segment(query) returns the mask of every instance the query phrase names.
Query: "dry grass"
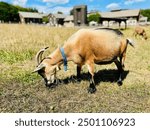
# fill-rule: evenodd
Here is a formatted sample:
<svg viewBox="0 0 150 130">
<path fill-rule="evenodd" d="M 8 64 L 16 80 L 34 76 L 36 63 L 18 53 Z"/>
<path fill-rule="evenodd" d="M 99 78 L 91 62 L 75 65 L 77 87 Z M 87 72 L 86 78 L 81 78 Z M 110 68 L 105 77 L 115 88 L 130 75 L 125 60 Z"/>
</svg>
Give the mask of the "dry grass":
<svg viewBox="0 0 150 130">
<path fill-rule="evenodd" d="M 87 70 L 86 66 L 82 69 L 82 79 L 83 79 L 80 83 L 66 82 L 53 89 L 46 88 L 43 83 L 40 76 L 31 73 L 35 66 L 34 58 L 37 51 L 43 47 L 50 46 L 48 53 L 52 52 L 59 45 L 61 46 L 68 37 L 78 29 L 74 28 L 53 28 L 41 26 L 31 25 L 16 25 L 0 24 L 0 93 L 0 112 L 150 112 L 150 43 L 150 28 L 145 28 L 148 34 L 149 39 L 145 41 L 139 38 L 133 38 L 136 42 L 136 46 L 135 49 L 129 46 L 127 52 L 127 56 L 125 64 L 125 69 L 123 85 L 119 88 L 116 83 L 117 77 L 117 73 L 116 68 L 114 64 L 102 66 L 95 66 L 96 69 L 95 78 L 97 85 L 97 92 L 94 94 L 87 94 L 87 88 L 89 84 Z M 66 81 L 71 76 L 76 74 L 76 67 L 73 63 L 69 63 L 69 69 L 66 73 L 62 70 L 58 73 L 58 77 Z M 126 36 L 132 38 L 133 27 L 123 31 Z"/>
</svg>

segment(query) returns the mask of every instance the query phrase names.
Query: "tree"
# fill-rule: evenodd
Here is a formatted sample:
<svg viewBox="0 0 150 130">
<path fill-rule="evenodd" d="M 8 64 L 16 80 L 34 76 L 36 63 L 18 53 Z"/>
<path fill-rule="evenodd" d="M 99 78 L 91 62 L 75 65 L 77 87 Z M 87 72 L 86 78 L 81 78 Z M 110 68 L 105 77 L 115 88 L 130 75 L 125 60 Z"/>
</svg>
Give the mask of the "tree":
<svg viewBox="0 0 150 130">
<path fill-rule="evenodd" d="M 4 2 L 0 2 L 0 20 L 4 21 L 5 22 L 14 21 L 12 22 L 17 22 L 19 18 L 18 12 L 17 8 L 16 8 L 13 6 L 9 4 Z"/>
<path fill-rule="evenodd" d="M 99 13 L 95 13 L 97 14 L 91 14 L 88 18 L 88 22 L 94 21 L 98 23 L 100 22 L 100 17 L 101 17 Z"/>
<path fill-rule="evenodd" d="M 37 12 L 39 11 L 35 8 L 26 8 L 16 5 L 13 6 L 15 7 L 19 10 L 18 11 L 31 12 Z"/>
<path fill-rule="evenodd" d="M 47 23 L 49 22 L 49 20 L 48 16 L 45 16 L 42 18 L 42 22 Z"/>
<path fill-rule="evenodd" d="M 146 10 L 141 10 L 141 14 L 146 17 L 148 17 L 148 21 L 150 21 L 150 9 L 144 9 Z"/>
<path fill-rule="evenodd" d="M 63 12 L 59 11 L 58 10 L 57 14 L 63 14 Z"/>
<path fill-rule="evenodd" d="M 70 11 L 70 15 L 73 15 L 74 13 L 74 9 L 71 9 Z"/>
</svg>

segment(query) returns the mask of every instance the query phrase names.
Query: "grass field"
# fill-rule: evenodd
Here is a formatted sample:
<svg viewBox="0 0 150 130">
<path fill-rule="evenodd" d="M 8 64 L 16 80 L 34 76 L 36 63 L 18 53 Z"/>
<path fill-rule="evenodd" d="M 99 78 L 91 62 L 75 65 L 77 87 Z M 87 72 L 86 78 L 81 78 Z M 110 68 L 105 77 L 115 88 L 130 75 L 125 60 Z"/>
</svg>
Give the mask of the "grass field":
<svg viewBox="0 0 150 130">
<path fill-rule="evenodd" d="M 44 47 L 49 46 L 49 50 L 44 54 L 46 55 L 56 49 L 57 47 L 62 45 L 67 38 L 78 30 L 75 28 L 52 28 L 44 26 L 28 25 L 16 25 L 0 24 L 0 112 L 150 112 L 150 27 L 145 27 L 149 39 L 146 41 L 139 38 L 132 38 L 133 28 L 129 28 L 126 30 L 122 31 L 125 35 L 127 37 L 134 39 L 136 43 L 135 48 L 128 46 L 126 59 L 125 64 L 125 68 L 123 85 L 120 87 L 117 86 L 117 73 L 116 66 L 113 64 L 102 66 L 95 65 L 96 72 L 95 73 L 95 78 L 97 86 L 97 91 L 95 94 L 91 94 L 87 93 L 87 88 L 89 84 L 88 77 L 87 68 L 83 66 L 82 75 L 83 80 L 79 83 L 75 83 L 70 81 L 60 85 L 55 88 L 51 89 L 45 87 L 44 83 L 41 77 L 36 74 L 31 73 L 34 69 L 36 65 L 35 59 L 35 55 L 38 50 Z M 67 72 L 64 72 L 63 67 L 61 71 L 56 75 L 61 79 L 66 80 L 70 79 L 71 76 L 76 75 L 76 67 L 73 63 L 69 63 Z"/>
</svg>

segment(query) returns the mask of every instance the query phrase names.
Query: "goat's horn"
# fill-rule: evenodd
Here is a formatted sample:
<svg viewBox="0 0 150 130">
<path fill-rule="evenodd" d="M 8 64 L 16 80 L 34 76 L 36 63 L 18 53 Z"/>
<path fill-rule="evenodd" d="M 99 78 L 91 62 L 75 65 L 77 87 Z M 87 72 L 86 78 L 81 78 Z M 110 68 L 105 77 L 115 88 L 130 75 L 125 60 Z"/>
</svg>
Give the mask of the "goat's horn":
<svg viewBox="0 0 150 130">
<path fill-rule="evenodd" d="M 42 55 L 46 49 L 50 48 L 49 47 L 45 47 L 47 48 L 44 48 L 37 52 L 36 56 L 37 64 L 39 65 L 42 59 Z"/>
<path fill-rule="evenodd" d="M 37 72 L 45 67 L 45 65 L 41 64 L 31 73 L 33 73 Z"/>
</svg>

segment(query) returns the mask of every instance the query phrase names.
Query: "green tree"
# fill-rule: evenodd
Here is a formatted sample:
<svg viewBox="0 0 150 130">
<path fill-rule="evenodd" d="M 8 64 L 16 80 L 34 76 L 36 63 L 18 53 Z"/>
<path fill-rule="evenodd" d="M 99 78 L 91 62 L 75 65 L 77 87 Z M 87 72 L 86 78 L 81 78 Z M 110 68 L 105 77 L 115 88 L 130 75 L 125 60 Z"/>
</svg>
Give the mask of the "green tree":
<svg viewBox="0 0 150 130">
<path fill-rule="evenodd" d="M 57 14 L 63 14 L 63 12 L 59 11 L 58 10 Z"/>
<path fill-rule="evenodd" d="M 48 16 L 44 16 L 42 20 L 42 22 L 47 23 L 49 22 Z"/>
<path fill-rule="evenodd" d="M 141 14 L 146 17 L 148 17 L 148 21 L 150 21 L 150 9 L 143 9 L 145 10 L 141 10 Z"/>
<path fill-rule="evenodd" d="M 88 22 L 94 21 L 98 23 L 100 22 L 100 14 L 98 13 L 94 14 L 91 14 L 88 18 Z"/>
<path fill-rule="evenodd" d="M 74 14 L 74 10 L 72 8 L 70 11 L 70 15 L 73 15 Z"/>
<path fill-rule="evenodd" d="M 5 22 L 14 21 L 13 18 L 14 20 L 14 16 L 16 16 L 17 9 L 15 8 L 11 5 L 4 2 L 0 2 L 0 20 L 1 20 Z"/>
<path fill-rule="evenodd" d="M 25 8 L 17 5 L 13 6 L 15 7 L 19 10 L 18 11 L 31 12 L 37 12 L 39 11 L 35 8 Z"/>
</svg>

